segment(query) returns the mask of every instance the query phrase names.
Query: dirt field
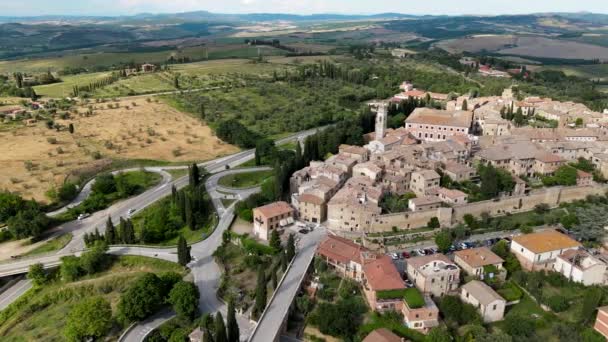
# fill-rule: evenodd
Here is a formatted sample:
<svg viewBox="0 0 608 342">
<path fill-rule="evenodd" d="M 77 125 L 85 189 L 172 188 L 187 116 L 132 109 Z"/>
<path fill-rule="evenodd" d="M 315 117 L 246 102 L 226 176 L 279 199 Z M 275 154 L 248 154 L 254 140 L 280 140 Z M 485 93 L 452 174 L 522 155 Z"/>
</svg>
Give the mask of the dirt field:
<svg viewBox="0 0 608 342">
<path fill-rule="evenodd" d="M 142 159 L 178 162 L 210 159 L 239 151 L 236 147 L 223 143 L 213 135 L 209 127 L 201 124 L 199 120 L 176 110 L 163 103 L 148 102 L 142 98 L 135 101 L 119 101 L 120 109 L 106 109 L 109 102 L 104 104 L 93 104 L 93 115 L 87 117 L 73 114 L 69 120 L 56 120 L 63 125 L 74 124 L 76 133 L 72 134 L 65 130 L 59 132 L 47 129 L 44 123 L 39 121 L 35 127 L 21 127 L 0 131 L 0 143 L 3 147 L 3 152 L 0 156 L 0 188 L 18 192 L 26 197 L 46 201 L 45 192 L 56 184 L 61 184 L 68 174 L 109 164 L 112 159 Z M 79 112 L 84 113 L 88 109 L 80 107 Z"/>
</svg>

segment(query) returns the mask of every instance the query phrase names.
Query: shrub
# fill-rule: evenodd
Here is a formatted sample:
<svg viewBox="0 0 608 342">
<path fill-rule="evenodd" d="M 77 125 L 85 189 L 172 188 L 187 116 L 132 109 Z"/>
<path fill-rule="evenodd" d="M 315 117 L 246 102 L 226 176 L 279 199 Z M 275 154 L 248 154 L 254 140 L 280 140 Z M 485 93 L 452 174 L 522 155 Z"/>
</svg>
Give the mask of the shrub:
<svg viewBox="0 0 608 342">
<path fill-rule="evenodd" d="M 559 295 L 556 295 L 549 297 L 546 302 L 546 304 L 550 307 L 552 311 L 559 313 L 560 312 L 566 311 L 570 306 L 569 302 L 567 301 L 565 297 Z"/>
</svg>

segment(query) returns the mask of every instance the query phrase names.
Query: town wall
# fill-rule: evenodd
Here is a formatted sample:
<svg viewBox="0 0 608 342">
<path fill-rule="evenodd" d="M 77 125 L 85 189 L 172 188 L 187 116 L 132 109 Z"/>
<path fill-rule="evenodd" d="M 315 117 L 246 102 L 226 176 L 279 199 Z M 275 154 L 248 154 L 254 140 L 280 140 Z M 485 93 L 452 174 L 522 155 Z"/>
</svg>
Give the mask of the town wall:
<svg viewBox="0 0 608 342">
<path fill-rule="evenodd" d="M 561 203 L 583 200 L 590 195 L 605 195 L 608 190 L 608 185 L 595 185 L 589 186 L 554 187 L 534 190 L 525 195 L 471 203 L 453 208 L 440 208 L 422 211 L 397 213 L 375 216 L 367 233 L 391 231 L 395 227 L 400 230 L 414 229 L 426 227 L 430 219 L 434 217 L 438 218 L 442 227 L 448 227 L 463 221 L 463 217 L 468 214 L 478 217 L 484 212 L 494 216 L 499 216 L 511 213 L 524 212 L 533 210 L 536 205 L 545 203 L 552 207 L 556 207 Z"/>
</svg>

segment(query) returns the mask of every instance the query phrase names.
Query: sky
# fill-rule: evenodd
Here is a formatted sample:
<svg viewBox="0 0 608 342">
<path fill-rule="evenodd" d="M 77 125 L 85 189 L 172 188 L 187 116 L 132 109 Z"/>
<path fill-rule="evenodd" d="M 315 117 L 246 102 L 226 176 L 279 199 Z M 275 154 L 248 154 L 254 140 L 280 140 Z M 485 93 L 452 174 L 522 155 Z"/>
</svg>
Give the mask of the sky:
<svg viewBox="0 0 608 342">
<path fill-rule="evenodd" d="M 301 14 L 324 13 L 357 14 L 370 14 L 386 12 L 397 12 L 407 14 L 446 14 L 450 15 L 473 14 L 493 15 L 498 14 L 516 14 L 546 12 L 579 12 L 583 11 L 608 14 L 608 0 L 492 0 L 476 1 L 434 0 L 419 1 L 413 0 L 26 0 L 0 0 L 0 16 L 76 15 L 130 15 L 140 13 L 171 13 L 204 10 L 219 13 L 286 13 Z"/>
</svg>

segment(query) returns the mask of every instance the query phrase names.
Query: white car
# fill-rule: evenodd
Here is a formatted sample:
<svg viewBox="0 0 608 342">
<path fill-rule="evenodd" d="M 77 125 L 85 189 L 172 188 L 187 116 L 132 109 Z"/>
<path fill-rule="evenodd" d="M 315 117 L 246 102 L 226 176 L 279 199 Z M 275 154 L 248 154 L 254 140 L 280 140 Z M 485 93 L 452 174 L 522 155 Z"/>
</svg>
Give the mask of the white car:
<svg viewBox="0 0 608 342">
<path fill-rule="evenodd" d="M 399 258 L 400 257 L 396 254 L 398 253 L 391 253 L 391 256 L 393 260 L 398 260 Z"/>
<path fill-rule="evenodd" d="M 135 213 L 136 209 L 132 208 L 130 209 L 129 209 L 127 214 L 130 218 L 132 214 Z"/>
<path fill-rule="evenodd" d="M 80 220 L 82 220 L 90 216 L 91 215 L 87 213 L 83 213 L 83 214 L 78 215 L 77 219 Z"/>
<path fill-rule="evenodd" d="M 417 249 L 414 251 L 418 254 L 417 255 L 421 256 L 425 256 L 426 254 L 426 252 L 422 249 Z"/>
</svg>

